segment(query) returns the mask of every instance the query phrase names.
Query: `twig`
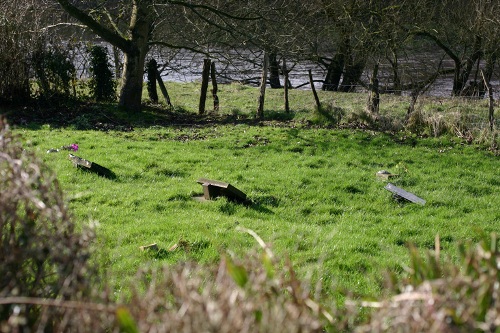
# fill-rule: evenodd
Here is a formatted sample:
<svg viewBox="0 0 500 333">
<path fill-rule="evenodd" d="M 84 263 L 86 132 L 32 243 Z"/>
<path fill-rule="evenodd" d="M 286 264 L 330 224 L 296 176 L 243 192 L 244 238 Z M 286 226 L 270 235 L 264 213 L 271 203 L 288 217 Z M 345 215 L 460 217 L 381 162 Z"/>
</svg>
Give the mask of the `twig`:
<svg viewBox="0 0 500 333">
<path fill-rule="evenodd" d="M 240 231 L 245 232 L 251 235 L 266 252 L 266 254 L 270 257 L 268 258 L 273 258 L 273 254 L 271 250 L 270 250 L 268 246 L 257 233 L 256 234 L 253 230 L 241 227 L 237 226 L 239 227 L 236 227 L 236 230 Z"/>
<path fill-rule="evenodd" d="M 4 298 L 0 298 L 0 305 L 15 304 L 27 304 L 44 306 L 65 308 L 68 309 L 82 309 L 91 311 L 106 312 L 112 313 L 116 311 L 117 306 L 104 304 L 73 301 L 53 299 L 48 299 L 29 297 L 6 297 Z"/>
</svg>

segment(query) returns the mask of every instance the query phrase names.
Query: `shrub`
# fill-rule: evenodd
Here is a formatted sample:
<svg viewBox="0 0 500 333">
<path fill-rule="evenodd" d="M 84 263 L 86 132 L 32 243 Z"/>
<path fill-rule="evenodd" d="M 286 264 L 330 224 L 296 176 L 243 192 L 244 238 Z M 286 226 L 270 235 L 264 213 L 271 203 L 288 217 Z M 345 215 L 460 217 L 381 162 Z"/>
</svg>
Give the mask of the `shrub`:
<svg viewBox="0 0 500 333">
<path fill-rule="evenodd" d="M 90 86 L 93 97 L 98 101 L 112 101 L 116 99 L 116 84 L 113 78 L 113 74 L 110 63 L 109 64 L 107 49 L 101 46 L 95 45 L 90 48 L 89 52 L 91 57 L 90 71 L 91 75 Z"/>
<path fill-rule="evenodd" d="M 68 51 L 59 47 L 47 45 L 45 41 L 42 38 L 38 43 L 36 50 L 33 53 L 31 59 L 37 80 L 41 89 L 40 93 L 44 98 L 49 99 L 66 98 L 70 97 L 75 73 L 75 65 L 70 61 Z"/>
<path fill-rule="evenodd" d="M 78 233 L 63 200 L 62 192 L 56 179 L 34 155 L 22 147 L 17 138 L 12 135 L 4 119 L 0 119 L 0 261 L 0 324 L 2 331 L 22 329 L 30 327 L 52 327 L 66 319 L 56 307 L 40 307 L 40 301 L 49 299 L 63 301 L 84 299 L 89 296 L 91 279 L 95 276 L 94 271 L 89 263 L 89 244 L 93 237 L 90 231 Z"/>
<path fill-rule="evenodd" d="M 274 263 L 270 262 L 268 256 L 252 255 L 239 262 L 235 262 L 228 256 L 217 266 L 208 267 L 192 264 L 185 264 L 172 269 L 167 267 L 157 272 L 144 271 L 139 276 L 144 283 L 140 288 L 136 289 L 131 300 L 130 314 L 136 319 L 138 331 L 145 332 L 153 331 L 162 332 L 305 332 L 323 332 L 331 317 L 325 310 L 309 297 L 309 289 L 297 279 L 291 266 L 281 272 L 275 269 Z"/>
<path fill-rule="evenodd" d="M 459 258 L 461 265 L 456 265 L 441 259 L 439 253 L 439 240 L 437 239 L 435 252 L 426 252 L 425 256 L 420 255 L 413 246 L 410 250 L 411 261 L 409 278 L 393 284 L 391 288 L 399 294 L 387 300 L 369 305 L 377 308 L 368 324 L 360 328 L 359 332 L 498 332 L 500 328 L 500 249 L 498 237 L 493 234 L 490 238 L 486 237 L 478 245 L 464 244 L 459 246 Z"/>
</svg>

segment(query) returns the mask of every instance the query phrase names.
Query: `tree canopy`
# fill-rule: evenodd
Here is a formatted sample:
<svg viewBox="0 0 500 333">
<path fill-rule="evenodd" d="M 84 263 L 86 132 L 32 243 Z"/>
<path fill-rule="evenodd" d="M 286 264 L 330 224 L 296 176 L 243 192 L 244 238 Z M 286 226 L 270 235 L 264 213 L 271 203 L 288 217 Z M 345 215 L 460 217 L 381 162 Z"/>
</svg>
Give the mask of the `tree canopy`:
<svg viewBox="0 0 500 333">
<path fill-rule="evenodd" d="M 281 87 L 279 81 L 273 85 L 273 77 L 279 74 L 279 63 L 285 59 L 290 63 L 307 60 L 315 62 L 326 69 L 323 90 L 351 91 L 363 81 L 361 75 L 373 71 L 374 66 L 387 65 L 390 78 L 385 90 L 395 92 L 418 86 L 443 73 L 453 72 L 453 95 L 468 93 L 471 80 L 476 82 L 479 92 L 485 91 L 478 74 L 482 71 L 488 80 L 492 79 L 500 50 L 499 29 L 500 5 L 497 1 L 479 0 L 449 0 L 438 2 L 423 0 L 360 1 L 316 0 L 306 2 L 297 0 L 253 0 L 244 2 L 233 0 L 109 0 L 24 0 L 11 7 L 7 1 L 0 2 L 4 13 L 0 15 L 2 30 L 15 25 L 27 35 L 53 33 L 47 37 L 39 38 L 54 44 L 54 35 L 67 36 L 71 29 L 56 29 L 73 26 L 83 27 L 122 53 L 123 59 L 119 98 L 119 105 L 130 111 L 140 111 L 145 60 L 152 49 L 182 49 L 203 54 L 209 57 L 231 59 L 241 50 L 266 53 L 270 56 L 271 82 L 273 87 Z M 421 51 L 429 51 L 432 61 L 418 64 L 408 60 Z M 242 52 L 239 61 L 256 61 L 255 65 L 262 66 L 262 56 L 248 57 L 248 53 Z"/>
</svg>

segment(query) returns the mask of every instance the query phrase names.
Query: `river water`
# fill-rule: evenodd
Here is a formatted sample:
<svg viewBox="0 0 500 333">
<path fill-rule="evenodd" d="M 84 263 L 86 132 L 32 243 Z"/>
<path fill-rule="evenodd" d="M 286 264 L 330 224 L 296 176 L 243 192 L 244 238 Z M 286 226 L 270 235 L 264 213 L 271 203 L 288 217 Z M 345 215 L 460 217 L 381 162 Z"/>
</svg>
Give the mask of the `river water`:
<svg viewBox="0 0 500 333">
<path fill-rule="evenodd" d="M 225 52 L 218 60 L 214 60 L 218 76 L 218 83 L 240 82 L 257 86 L 260 81 L 262 62 L 262 53 L 251 53 Z M 174 54 L 164 55 L 158 54 L 154 57 L 165 66 L 162 71 L 162 76 L 165 81 L 184 82 L 200 81 L 202 73 L 204 56 L 183 51 L 179 51 Z M 291 69 L 289 77 L 292 87 L 302 89 L 310 89 L 308 71 L 312 71 L 316 89 L 321 89 L 323 80 L 326 74 L 326 69 L 314 62 L 308 61 L 302 61 L 297 63 L 287 63 L 287 68 Z M 426 93 L 427 95 L 441 97 L 451 97 L 453 78 L 450 74 L 438 78 L 432 85 Z M 382 65 L 380 69 L 380 87 L 390 84 L 391 77 L 389 65 Z M 427 71 L 437 68 L 437 64 L 428 64 L 432 60 L 427 60 L 427 68 L 419 67 L 413 63 L 402 64 L 408 69 L 416 71 Z M 497 78 L 491 81 L 496 99 L 500 98 L 500 82 Z M 370 79 L 370 72 L 366 71 L 362 77 L 365 87 Z M 444 61 L 443 68 L 453 68 L 453 63 Z M 363 91 L 365 90 L 361 84 L 356 90 Z M 411 70 L 406 77 L 411 79 Z M 284 79 L 281 75 L 280 80 L 282 84 Z M 406 91 L 402 94 L 410 93 Z"/>
<path fill-rule="evenodd" d="M 211 61 L 215 61 L 218 83 L 240 82 L 251 85 L 258 86 L 260 81 L 263 53 L 237 50 L 225 50 L 216 54 Z M 152 50 L 149 56 L 155 58 L 160 66 L 161 75 L 164 81 L 183 82 L 195 82 L 201 80 L 204 56 L 199 54 L 183 50 Z M 304 89 L 310 89 L 308 71 L 311 70 L 315 84 L 316 89 L 321 89 L 323 80 L 326 74 L 326 69 L 315 62 L 309 61 L 301 61 L 296 63 L 286 62 L 289 70 L 289 79 L 293 88 Z M 429 54 L 422 54 L 413 59 L 401 63 L 403 82 L 410 82 L 419 73 L 431 73 L 438 68 L 437 57 Z M 425 95 L 440 97 L 451 97 L 453 80 L 452 75 L 446 75 L 438 78 L 426 92 Z M 88 77 L 87 69 L 88 55 L 83 53 L 79 55 L 75 54 L 79 77 Z M 389 86 L 391 82 L 390 66 L 386 63 L 380 66 L 379 77 L 381 87 Z M 495 99 L 500 99 L 500 72 L 497 68 L 492 83 Z M 363 84 L 357 87 L 356 91 L 364 91 L 370 80 L 371 71 L 365 71 L 362 77 Z M 442 68 L 453 68 L 453 62 L 444 60 Z M 284 84 L 284 77 L 280 76 L 281 84 Z M 410 91 L 402 91 L 405 96 Z M 113 51 L 108 46 L 109 54 Z"/>
</svg>

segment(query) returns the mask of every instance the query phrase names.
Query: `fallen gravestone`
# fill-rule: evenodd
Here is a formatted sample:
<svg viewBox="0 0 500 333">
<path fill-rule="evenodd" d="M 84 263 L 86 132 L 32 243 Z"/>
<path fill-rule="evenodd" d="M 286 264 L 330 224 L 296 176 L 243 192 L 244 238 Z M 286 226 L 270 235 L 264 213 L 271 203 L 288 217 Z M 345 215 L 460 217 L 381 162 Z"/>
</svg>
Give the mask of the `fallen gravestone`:
<svg viewBox="0 0 500 333">
<path fill-rule="evenodd" d="M 388 191 L 392 192 L 395 198 L 400 199 L 404 199 L 408 201 L 422 205 L 425 205 L 426 201 L 424 199 L 420 198 L 412 193 L 408 192 L 403 189 L 396 186 L 390 183 L 388 183 L 385 187 Z"/>
<path fill-rule="evenodd" d="M 112 179 L 116 178 L 116 175 L 110 170 L 98 164 L 79 157 L 72 154 L 69 154 L 69 158 L 73 163 L 76 167 L 84 170 L 94 172 L 103 177 Z"/>
<path fill-rule="evenodd" d="M 220 181 L 207 179 L 205 178 L 201 178 L 196 181 L 203 186 L 204 200 L 210 200 L 218 197 L 223 196 L 232 201 L 243 203 L 247 203 L 249 202 L 245 193 L 244 193 L 230 184 Z"/>
</svg>

